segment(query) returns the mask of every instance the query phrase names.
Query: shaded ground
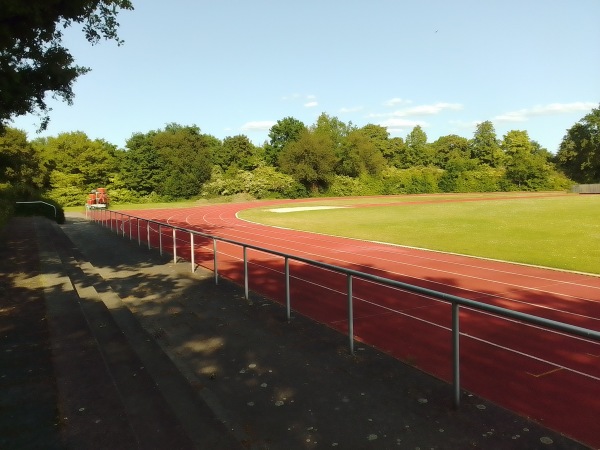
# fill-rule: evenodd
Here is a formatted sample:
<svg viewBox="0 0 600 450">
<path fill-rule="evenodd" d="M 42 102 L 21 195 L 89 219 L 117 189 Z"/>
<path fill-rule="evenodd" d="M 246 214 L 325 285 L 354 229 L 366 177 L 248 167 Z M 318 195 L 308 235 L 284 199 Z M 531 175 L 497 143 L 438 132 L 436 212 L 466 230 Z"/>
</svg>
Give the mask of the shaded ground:
<svg viewBox="0 0 600 450">
<path fill-rule="evenodd" d="M 245 301 L 242 289 L 222 279 L 216 286 L 212 274 L 199 269 L 191 274 L 190 263 L 171 260 L 73 215 L 60 227 L 42 218 L 15 218 L 3 231 L 0 240 L 0 386 L 0 448 L 146 449 L 203 448 L 310 449 L 314 448 L 501 449 L 576 449 L 585 447 L 465 392 L 460 411 L 452 410 L 451 387 L 368 347 L 357 344 L 355 357 L 348 354 L 346 337 L 298 316 L 288 324 L 283 307 L 256 296 Z"/>
</svg>

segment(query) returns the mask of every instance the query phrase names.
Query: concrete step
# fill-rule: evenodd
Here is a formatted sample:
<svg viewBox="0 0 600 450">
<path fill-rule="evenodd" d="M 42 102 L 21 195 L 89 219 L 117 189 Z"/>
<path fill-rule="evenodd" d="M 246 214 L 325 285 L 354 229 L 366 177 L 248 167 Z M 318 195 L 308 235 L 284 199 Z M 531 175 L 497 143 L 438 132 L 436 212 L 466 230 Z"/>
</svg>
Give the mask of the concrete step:
<svg viewBox="0 0 600 450">
<path fill-rule="evenodd" d="M 89 262 L 85 261 L 72 243 L 57 225 L 47 222 L 37 228 L 39 241 L 44 243 L 41 251 L 42 269 L 47 287 L 49 321 L 57 370 L 57 377 L 69 444 L 75 448 L 163 448 L 176 449 L 199 448 L 235 448 L 239 445 L 197 396 L 190 385 L 147 332 L 139 324 L 131 313 Z"/>
</svg>

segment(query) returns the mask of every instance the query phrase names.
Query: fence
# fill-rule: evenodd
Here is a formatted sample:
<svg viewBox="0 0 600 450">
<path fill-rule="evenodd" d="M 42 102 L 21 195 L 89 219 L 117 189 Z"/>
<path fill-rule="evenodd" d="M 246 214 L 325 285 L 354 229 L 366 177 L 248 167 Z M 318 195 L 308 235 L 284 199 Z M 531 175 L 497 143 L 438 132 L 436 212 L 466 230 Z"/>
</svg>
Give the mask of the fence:
<svg viewBox="0 0 600 450">
<path fill-rule="evenodd" d="M 585 194 L 600 194 L 600 184 L 579 184 L 581 185 L 576 185 L 572 187 L 572 192 L 576 193 Z"/>
<path fill-rule="evenodd" d="M 284 264 L 286 317 L 290 320 L 292 307 L 290 291 L 290 260 L 332 271 L 346 276 L 346 286 L 348 329 L 348 344 L 350 353 L 354 353 L 353 283 L 354 279 L 360 279 L 437 299 L 451 304 L 452 308 L 451 328 L 452 338 L 452 370 L 453 404 L 457 409 L 460 404 L 460 325 L 459 312 L 461 307 L 493 314 L 501 317 L 535 325 L 547 329 L 565 333 L 571 336 L 584 337 L 600 344 L 600 332 L 496 306 L 483 303 L 374 275 L 264 248 L 233 240 L 183 228 L 110 210 L 87 211 L 88 218 L 108 228 L 124 237 L 128 234 L 130 240 L 133 240 L 134 230 L 139 245 L 141 245 L 143 230 L 146 235 L 145 241 L 151 250 L 151 224 L 156 225 L 158 232 L 158 245 L 161 256 L 164 249 L 163 242 L 164 236 L 163 229 L 172 230 L 166 234 L 171 239 L 174 262 L 178 260 L 178 239 L 183 234 L 189 236 L 191 269 L 193 273 L 196 267 L 194 238 L 198 237 L 212 242 L 214 281 L 218 285 L 219 277 L 217 243 L 221 242 L 241 247 L 243 251 L 244 292 L 245 298 L 249 299 L 248 249 L 283 258 Z"/>
</svg>

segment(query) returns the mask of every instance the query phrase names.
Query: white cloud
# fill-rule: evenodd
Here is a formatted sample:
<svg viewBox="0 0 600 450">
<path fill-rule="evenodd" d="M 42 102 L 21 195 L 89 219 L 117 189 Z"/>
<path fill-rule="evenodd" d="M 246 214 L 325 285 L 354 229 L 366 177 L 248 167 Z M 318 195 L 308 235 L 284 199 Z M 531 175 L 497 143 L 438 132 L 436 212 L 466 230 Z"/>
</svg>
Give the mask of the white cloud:
<svg viewBox="0 0 600 450">
<path fill-rule="evenodd" d="M 419 105 L 394 111 L 389 113 L 373 113 L 369 114 L 369 117 L 393 117 L 398 118 L 414 116 L 435 115 L 447 110 L 459 111 L 463 109 L 463 105 L 458 103 L 453 103 L 439 102 L 431 105 Z"/>
<path fill-rule="evenodd" d="M 463 109 L 463 105 L 456 103 L 450 103 L 440 102 L 435 104 L 429 105 L 420 105 L 405 109 L 394 112 L 394 116 L 401 117 L 419 115 L 435 115 L 440 113 L 445 110 L 450 110 L 457 111 Z"/>
<path fill-rule="evenodd" d="M 342 113 L 347 113 L 358 112 L 362 110 L 363 108 L 362 106 L 359 106 L 355 107 L 344 107 L 340 108 L 339 112 Z"/>
<path fill-rule="evenodd" d="M 309 108 L 315 107 L 318 106 L 318 102 L 316 101 L 310 101 L 306 103 L 305 102 L 304 107 Z"/>
<path fill-rule="evenodd" d="M 509 112 L 494 117 L 493 121 L 504 122 L 523 122 L 528 120 L 532 117 L 547 115 L 552 115 L 579 112 L 587 112 L 596 107 L 598 104 L 591 102 L 574 102 L 570 103 L 554 103 L 546 105 L 541 105 Z"/>
<path fill-rule="evenodd" d="M 401 98 L 393 98 L 389 100 L 388 100 L 383 103 L 385 105 L 383 106 L 393 107 L 402 104 L 410 104 L 411 102 L 410 100 L 406 100 Z"/>
<path fill-rule="evenodd" d="M 298 99 L 302 97 L 301 94 L 296 93 L 292 93 L 294 94 L 283 96 L 282 99 L 283 101 L 287 101 L 294 100 Z"/>
<path fill-rule="evenodd" d="M 385 127 L 390 131 L 401 131 L 407 129 L 411 129 L 418 125 L 422 127 L 428 126 L 427 122 L 419 121 L 409 120 L 398 118 L 391 118 L 379 123 L 379 125 Z"/>
<path fill-rule="evenodd" d="M 276 121 L 250 121 L 241 126 L 241 130 L 246 131 L 266 131 L 270 130 L 271 127 L 276 124 Z"/>
</svg>

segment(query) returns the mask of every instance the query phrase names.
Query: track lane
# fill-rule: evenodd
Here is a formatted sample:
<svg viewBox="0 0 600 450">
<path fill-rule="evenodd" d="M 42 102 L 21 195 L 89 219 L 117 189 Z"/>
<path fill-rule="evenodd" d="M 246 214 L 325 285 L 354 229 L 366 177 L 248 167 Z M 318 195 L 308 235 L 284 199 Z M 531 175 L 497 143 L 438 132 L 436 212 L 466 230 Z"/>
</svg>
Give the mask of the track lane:
<svg viewBox="0 0 600 450">
<path fill-rule="evenodd" d="M 239 220 L 234 214 L 241 209 L 252 205 L 229 205 L 225 207 L 206 207 L 180 211 L 150 212 L 149 218 L 280 251 L 372 273 L 473 299 L 599 330 L 600 312 L 600 278 L 460 256 L 265 227 Z M 461 345 L 463 386 L 471 391 L 589 443 L 600 443 L 594 424 L 600 413 L 600 347 L 581 338 L 573 339 L 554 333 L 541 333 L 539 329 L 461 308 Z M 369 286 L 355 282 L 355 333 L 358 340 L 373 344 L 383 350 L 443 379 L 450 379 L 449 305 L 429 300 L 428 304 L 414 294 L 382 292 L 378 294 Z M 291 285 L 294 310 L 311 317 L 343 332 L 347 329 L 345 276 L 333 281 L 331 276 L 293 264 Z M 279 283 L 283 283 L 283 263 L 270 256 L 251 254 L 251 290 L 264 291 L 279 302 L 283 300 Z M 219 244 L 219 273 L 240 280 L 241 251 Z M 529 402 L 524 401 L 521 395 L 506 397 L 506 384 L 520 392 L 522 383 L 529 386 Z M 579 403 L 577 407 L 553 406 L 557 399 L 548 392 L 555 392 L 571 402 Z M 558 387 L 554 383 L 570 383 L 570 390 Z M 532 401 L 534 394 L 544 396 L 544 401 Z M 564 414 L 578 418 L 565 423 Z M 266 277 L 275 279 L 269 283 L 258 281 Z"/>
</svg>

